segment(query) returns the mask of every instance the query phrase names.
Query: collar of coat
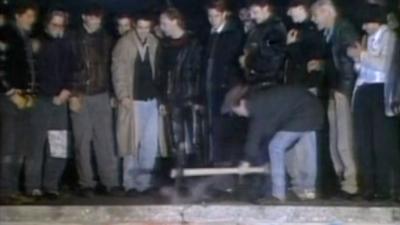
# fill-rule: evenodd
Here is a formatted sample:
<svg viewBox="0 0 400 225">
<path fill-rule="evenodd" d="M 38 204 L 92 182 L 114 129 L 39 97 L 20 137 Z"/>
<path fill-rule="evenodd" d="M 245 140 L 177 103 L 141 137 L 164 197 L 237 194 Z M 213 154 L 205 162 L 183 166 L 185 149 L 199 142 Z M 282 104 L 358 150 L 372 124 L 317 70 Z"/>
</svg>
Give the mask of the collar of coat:
<svg viewBox="0 0 400 225">
<path fill-rule="evenodd" d="M 143 60 L 145 59 L 146 51 L 149 51 L 150 46 L 155 45 L 156 41 L 154 36 L 151 33 L 144 42 L 140 40 L 140 39 L 136 31 L 135 30 L 131 30 L 127 35 L 133 42 L 134 44 L 137 48 L 141 60 Z"/>
</svg>

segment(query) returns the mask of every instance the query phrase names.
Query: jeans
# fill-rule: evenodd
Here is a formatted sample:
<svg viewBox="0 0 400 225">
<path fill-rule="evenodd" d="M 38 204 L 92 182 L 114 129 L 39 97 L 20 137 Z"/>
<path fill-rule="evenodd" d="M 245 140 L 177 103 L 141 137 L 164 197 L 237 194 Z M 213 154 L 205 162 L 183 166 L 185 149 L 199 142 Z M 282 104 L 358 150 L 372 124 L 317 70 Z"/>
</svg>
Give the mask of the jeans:
<svg viewBox="0 0 400 225">
<path fill-rule="evenodd" d="M 101 183 L 108 189 L 119 186 L 118 168 L 112 129 L 112 112 L 110 104 L 110 99 L 107 93 L 88 96 L 84 96 L 82 109 L 78 112 L 73 112 L 71 113 L 77 168 L 79 179 L 79 183 L 82 188 L 94 188 L 96 185 L 92 164 L 92 144 L 97 164 L 98 173 Z"/>
<path fill-rule="evenodd" d="M 68 117 L 67 104 L 59 106 L 52 104 L 53 97 L 39 97 L 35 108 L 32 113 L 32 124 L 33 128 L 32 145 L 32 153 L 26 160 L 27 173 L 26 180 L 26 191 L 30 192 L 35 189 L 43 189 L 47 191 L 58 191 L 60 181 L 66 165 L 66 158 L 55 158 L 51 156 L 48 144 L 48 131 L 64 131 L 68 130 Z"/>
<path fill-rule="evenodd" d="M 302 170 L 299 173 L 298 180 L 294 181 L 299 192 L 301 190 L 315 191 L 316 178 L 317 174 L 317 163 L 316 140 L 316 136 L 315 131 L 303 132 L 296 132 L 282 131 L 275 134 L 275 135 L 271 140 L 268 146 L 271 167 L 272 187 L 272 195 L 277 198 L 283 200 L 286 198 L 286 181 L 285 158 L 285 153 L 298 143 L 302 142 L 308 150 L 307 155 L 304 159 Z"/>
<path fill-rule="evenodd" d="M 0 95 L 0 119 L 1 117 L 0 129 L 0 195 L 7 196 L 15 194 L 19 192 L 19 179 L 25 157 L 31 154 L 31 138 L 32 132 L 31 119 L 32 111 L 31 109 L 23 110 L 18 109 L 10 100 L 6 95 Z"/>
<path fill-rule="evenodd" d="M 134 106 L 135 120 L 136 132 L 138 140 L 138 144 L 139 148 L 137 157 L 129 156 L 124 157 L 123 162 L 124 171 L 123 174 L 123 185 L 126 190 L 134 189 L 141 192 L 150 188 L 152 184 L 153 172 L 158 152 L 158 136 L 159 132 L 158 117 L 158 106 L 156 100 L 151 100 L 147 101 L 134 101 L 133 108 Z"/>
</svg>

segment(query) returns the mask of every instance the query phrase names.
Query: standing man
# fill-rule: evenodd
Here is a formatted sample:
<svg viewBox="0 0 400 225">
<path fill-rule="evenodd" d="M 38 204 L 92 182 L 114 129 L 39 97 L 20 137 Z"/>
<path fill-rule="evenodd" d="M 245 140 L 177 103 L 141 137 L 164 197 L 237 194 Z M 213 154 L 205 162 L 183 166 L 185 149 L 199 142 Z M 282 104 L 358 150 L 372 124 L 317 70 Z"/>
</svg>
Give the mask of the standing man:
<svg viewBox="0 0 400 225">
<path fill-rule="evenodd" d="M 386 20 L 384 10 L 378 5 L 368 5 L 367 9 L 364 13 L 365 16 L 363 24 L 363 28 L 367 34 L 367 46 L 365 50 L 359 43 L 348 49 L 348 54 L 355 60 L 359 73 L 356 84 L 353 111 L 354 109 L 355 135 L 356 146 L 359 158 L 360 168 L 360 172 L 363 183 L 362 189 L 363 197 L 367 200 L 386 200 L 391 197 L 394 179 L 393 178 L 394 170 L 400 162 L 398 155 L 399 150 L 398 137 L 398 118 L 394 117 L 399 114 L 399 89 L 398 74 L 390 70 L 397 62 L 393 61 L 395 55 L 398 50 L 398 42 L 396 34 L 386 24 Z"/>
<path fill-rule="evenodd" d="M 0 75 L 0 104 L 1 132 L 0 141 L 1 145 L 0 164 L 0 197 L 6 201 L 15 197 L 19 192 L 19 179 L 24 160 L 32 153 L 31 146 L 29 137 L 32 135 L 31 123 L 31 109 L 33 106 L 33 95 L 35 87 L 35 70 L 33 62 L 33 49 L 30 37 L 30 33 L 37 17 L 38 9 L 36 5 L 32 3 L 26 3 L 17 6 L 14 16 L 15 20 L 2 30 L 2 46 L 5 52 L 3 69 Z M 36 191 L 28 194 L 34 196 L 42 194 Z"/>
<path fill-rule="evenodd" d="M 269 0 L 252 0 L 249 5 L 251 18 L 256 24 L 256 25 L 249 34 L 244 49 L 244 54 L 240 59 L 240 63 L 242 67 L 246 72 L 246 79 L 251 85 L 257 88 L 261 88 L 282 83 L 283 79 L 283 70 L 285 54 L 286 38 L 286 29 L 282 21 L 274 14 L 273 3 Z"/>
<path fill-rule="evenodd" d="M 245 148 L 246 161 L 256 165 L 260 165 L 264 163 L 265 155 L 269 154 L 271 168 L 272 186 L 272 197 L 282 202 L 286 200 L 286 183 L 285 160 L 285 153 L 290 150 L 296 143 L 301 141 L 306 143 L 307 148 L 306 156 L 303 162 L 302 175 L 295 193 L 300 199 L 315 199 L 315 191 L 317 168 L 317 164 L 316 131 L 322 127 L 324 114 L 319 99 L 303 88 L 291 86 L 276 86 L 258 92 L 247 97 L 242 97 L 245 91 L 238 89 L 239 96 L 242 95 L 238 100 L 234 101 L 231 110 L 236 114 L 250 119 L 249 131 Z M 268 152 L 263 152 L 261 147 L 266 144 L 268 145 Z"/>
<path fill-rule="evenodd" d="M 38 80 L 38 97 L 36 105 L 33 111 L 32 122 L 34 132 L 32 146 L 33 151 L 26 164 L 27 169 L 26 186 L 28 192 L 42 192 L 48 195 L 48 197 L 55 198 L 59 196 L 59 186 L 61 177 L 65 168 L 68 149 L 68 112 L 67 103 L 73 83 L 73 76 L 77 68 L 76 59 L 71 38 L 66 32 L 66 28 L 68 23 L 68 15 L 65 11 L 55 10 L 49 12 L 46 18 L 45 36 L 40 40 L 41 46 L 37 58 Z M 61 140 L 61 147 L 56 147 L 54 144 L 55 139 Z"/>
<path fill-rule="evenodd" d="M 313 59 L 322 59 L 323 55 L 324 41 L 322 34 L 318 30 L 314 23 L 311 20 L 309 13 L 309 6 L 306 0 L 293 0 L 290 4 L 287 11 L 288 16 L 292 19 L 293 25 L 288 33 L 287 40 L 287 55 L 285 73 L 285 84 L 296 85 L 303 87 L 318 96 L 321 96 L 323 76 L 322 71 L 307 71 L 307 63 Z M 304 157 L 307 157 L 304 143 L 300 142 L 293 147 L 297 150 L 288 152 L 286 156 L 288 173 L 293 179 L 293 190 L 297 190 L 297 179 L 301 177 L 301 169 L 303 165 Z"/>
<path fill-rule="evenodd" d="M 230 17 L 230 11 L 226 0 L 213 0 L 207 7 L 208 17 L 212 28 L 209 36 L 208 43 L 205 53 L 206 63 L 205 67 L 206 77 L 205 84 L 207 104 L 208 123 L 209 125 L 210 157 L 211 161 L 215 163 L 230 162 L 235 159 L 241 149 L 240 142 L 240 136 L 235 128 L 242 125 L 245 130 L 244 122 L 236 117 L 222 115 L 221 109 L 225 96 L 229 89 L 243 80 L 242 73 L 238 60 L 243 48 L 244 36 L 242 28 L 235 23 Z"/>
<path fill-rule="evenodd" d="M 133 19 L 130 15 L 126 14 L 120 14 L 122 15 L 118 15 L 117 19 L 116 17 L 116 22 L 118 34 L 121 37 L 126 34 L 133 29 L 134 25 Z"/>
<path fill-rule="evenodd" d="M 324 41 L 322 34 L 318 30 L 315 24 L 311 20 L 309 13 L 309 4 L 304 0 L 293 0 L 290 4 L 287 13 L 292 20 L 293 26 L 288 33 L 287 38 L 287 54 L 288 52 L 287 60 L 288 62 L 285 73 L 285 83 L 289 84 L 300 85 L 308 89 L 315 94 L 318 95 L 322 84 L 322 75 L 321 71 L 307 71 L 307 63 L 314 59 L 322 59 L 323 55 Z"/>
<path fill-rule="evenodd" d="M 92 197 L 96 186 L 92 164 L 92 145 L 94 152 L 101 184 L 105 186 L 107 193 L 112 194 L 118 194 L 119 179 L 117 169 L 117 160 L 114 148 L 112 128 L 112 114 L 110 102 L 110 88 L 111 84 L 110 71 L 110 64 L 112 43 L 111 38 L 102 28 L 102 21 L 104 14 L 102 9 L 99 5 L 95 4 L 89 6 L 82 15 L 83 25 L 77 33 L 75 39 L 76 45 L 76 49 L 80 63 L 80 69 L 75 80 L 73 95 L 70 99 L 70 105 L 75 146 L 77 167 L 81 189 L 80 194 L 85 197 Z"/>
<path fill-rule="evenodd" d="M 354 69 L 354 64 L 351 58 L 347 54 L 347 48 L 358 41 L 358 36 L 352 25 L 340 17 L 334 3 L 330 0 L 319 0 L 313 4 L 312 9 L 313 19 L 319 29 L 324 31 L 326 42 L 328 46 L 325 61 L 314 59 L 308 63 L 308 71 L 322 71 L 324 66 L 324 72 L 329 78 L 330 97 L 328 111 L 328 115 L 330 131 L 330 148 L 331 156 L 336 174 L 341 184 L 341 188 L 340 197 L 351 198 L 358 192 L 357 176 L 357 172 L 354 154 L 353 137 L 353 130 L 350 104 L 356 75 Z"/>
<path fill-rule="evenodd" d="M 134 195 L 137 192 L 143 192 L 149 190 L 152 186 L 152 174 L 155 164 L 158 151 L 158 136 L 159 132 L 158 123 L 158 104 L 157 100 L 158 92 L 156 88 L 155 77 L 155 64 L 158 41 L 151 33 L 153 23 L 149 15 L 140 15 L 136 17 L 135 28 L 119 40 L 113 52 L 112 72 L 114 87 L 119 103 L 118 110 L 117 136 L 119 152 L 123 159 L 123 185 L 128 194 Z"/>
<path fill-rule="evenodd" d="M 202 122 L 199 116 L 200 105 L 201 55 L 201 48 L 197 40 L 185 30 L 185 21 L 181 13 L 176 8 L 168 8 L 160 15 L 160 27 L 166 37 L 161 43 L 159 63 L 158 67 L 159 71 L 159 81 L 163 103 L 166 107 L 172 125 L 170 127 L 172 138 L 172 147 L 177 158 L 177 165 L 182 169 L 186 160 L 192 160 L 198 163 L 200 154 L 198 147 L 200 139 L 198 130 Z"/>
</svg>

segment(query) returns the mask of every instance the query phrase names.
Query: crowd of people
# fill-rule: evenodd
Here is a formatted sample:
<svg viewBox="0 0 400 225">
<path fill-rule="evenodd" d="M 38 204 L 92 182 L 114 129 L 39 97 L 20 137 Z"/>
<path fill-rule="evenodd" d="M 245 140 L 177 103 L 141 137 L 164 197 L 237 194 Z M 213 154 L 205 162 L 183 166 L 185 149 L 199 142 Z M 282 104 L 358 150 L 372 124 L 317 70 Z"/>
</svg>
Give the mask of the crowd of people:
<svg viewBox="0 0 400 225">
<path fill-rule="evenodd" d="M 104 194 L 112 196 L 137 196 L 154 193 L 161 185 L 155 172 L 159 159 L 172 158 L 172 166 L 178 170 L 177 189 L 186 185 L 182 168 L 205 167 L 230 167 L 269 166 L 270 176 L 259 176 L 247 182 L 249 192 L 256 188 L 256 199 L 271 199 L 283 202 L 287 200 L 288 189 L 300 200 L 312 200 L 320 197 L 317 182 L 317 174 L 324 174 L 318 156 L 327 148 L 340 187 L 335 196 L 345 199 L 384 200 L 400 201 L 400 156 L 398 115 L 400 111 L 400 84 L 398 28 L 381 5 L 366 4 L 361 27 L 357 28 L 342 15 L 340 9 L 333 0 L 293 0 L 285 10 L 291 22 L 286 24 L 270 0 L 251 0 L 246 7 L 237 12 L 233 11 L 226 0 L 211 0 L 205 7 L 211 29 L 205 43 L 186 27 L 187 20 L 177 8 L 169 7 L 161 11 L 156 19 L 152 13 L 121 14 L 115 20 L 119 35 L 116 40 L 105 30 L 105 11 L 99 4 L 91 4 L 82 13 L 80 26 L 74 30 L 69 26 L 70 14 L 63 8 L 50 9 L 44 18 L 43 32 L 36 35 L 32 31 L 39 14 L 39 8 L 32 2 L 17 5 L 9 17 L 2 11 L 0 15 L 0 198 L 8 203 L 23 195 L 35 198 L 58 198 L 67 163 L 72 157 L 78 176 L 78 194 L 83 197 L 92 198 L 100 185 Z M 236 185 L 227 181 L 217 193 L 230 191 Z M 329 145 L 323 141 L 325 133 L 329 134 Z M 265 185 L 271 179 L 271 192 Z M 162 171 L 166 177 L 170 172 Z"/>
</svg>

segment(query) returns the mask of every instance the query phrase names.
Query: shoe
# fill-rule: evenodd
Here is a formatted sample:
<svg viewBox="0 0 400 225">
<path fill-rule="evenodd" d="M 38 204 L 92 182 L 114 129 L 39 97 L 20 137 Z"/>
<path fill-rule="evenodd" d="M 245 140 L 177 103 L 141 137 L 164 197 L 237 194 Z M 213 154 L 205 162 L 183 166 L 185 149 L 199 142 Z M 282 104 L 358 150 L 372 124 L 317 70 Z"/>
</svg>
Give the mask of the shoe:
<svg viewBox="0 0 400 225">
<path fill-rule="evenodd" d="M 127 190 L 125 195 L 128 197 L 136 197 L 140 195 L 140 191 L 139 193 L 136 189 L 129 189 L 128 192 Z"/>
<path fill-rule="evenodd" d="M 123 189 L 119 187 L 113 187 L 109 189 L 108 189 L 106 193 L 107 196 L 116 197 L 121 197 L 125 196 L 125 193 Z"/>
<path fill-rule="evenodd" d="M 28 196 L 18 193 L 13 194 L 0 196 L 0 204 L 3 205 L 22 205 L 35 203 L 36 199 L 31 197 L 26 197 Z"/>
<path fill-rule="evenodd" d="M 55 200 L 59 199 L 60 195 L 60 192 L 56 191 L 49 191 L 45 193 L 45 197 L 49 200 Z"/>
<path fill-rule="evenodd" d="M 356 193 L 350 193 L 343 191 L 339 191 L 336 195 L 335 197 L 340 199 L 347 200 L 352 200 L 356 198 L 357 196 L 358 198 L 358 194 Z"/>
<path fill-rule="evenodd" d="M 373 192 L 366 192 L 362 194 L 362 199 L 366 201 L 373 201 L 375 197 Z"/>
<path fill-rule="evenodd" d="M 93 198 L 95 195 L 94 189 L 92 188 L 82 188 L 78 191 L 78 195 L 85 198 Z"/>
<path fill-rule="evenodd" d="M 34 189 L 31 191 L 27 192 L 27 196 L 35 198 L 39 198 L 43 196 L 43 194 L 42 190 L 38 189 Z"/>
<path fill-rule="evenodd" d="M 139 193 L 142 195 L 146 195 L 149 196 L 154 195 L 159 193 L 159 189 L 155 188 L 150 188 L 145 190 Z"/>
<path fill-rule="evenodd" d="M 307 190 L 303 190 L 305 191 L 297 192 L 295 193 L 298 198 L 302 201 L 306 201 L 315 200 L 316 198 L 316 193 L 313 191 Z"/>
</svg>

